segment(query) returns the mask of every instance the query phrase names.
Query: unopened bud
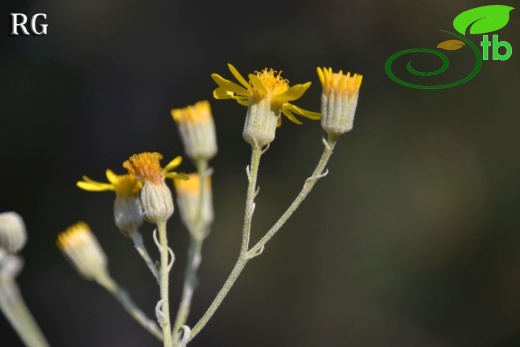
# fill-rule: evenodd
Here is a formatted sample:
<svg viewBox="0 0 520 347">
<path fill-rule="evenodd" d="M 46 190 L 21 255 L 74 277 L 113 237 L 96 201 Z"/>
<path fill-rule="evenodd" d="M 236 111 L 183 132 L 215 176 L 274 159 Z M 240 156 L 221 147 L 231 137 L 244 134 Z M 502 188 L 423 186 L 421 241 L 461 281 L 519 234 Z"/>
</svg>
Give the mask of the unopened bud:
<svg viewBox="0 0 520 347">
<path fill-rule="evenodd" d="M 208 101 L 199 101 L 195 105 L 172 110 L 171 113 L 174 120 L 177 123 L 186 154 L 191 159 L 195 161 L 200 160 L 208 160 L 214 157 L 217 152 L 217 148 L 215 127 L 209 103 Z"/>
<path fill-rule="evenodd" d="M 67 229 L 58 235 L 57 244 L 67 257 L 73 264 L 83 277 L 90 280 L 95 279 L 106 274 L 107 270 L 107 259 L 96 238 L 86 223 L 82 222 L 78 222 Z"/>
<path fill-rule="evenodd" d="M 182 221 L 192 233 L 200 231 L 205 232 L 212 223 L 214 218 L 212 199 L 211 182 L 211 176 L 206 176 L 204 183 L 204 188 L 201 195 L 201 191 L 202 187 L 201 182 L 200 175 L 193 173 L 187 176 L 190 178 L 187 180 L 179 179 L 175 179 L 174 182 L 177 194 L 177 201 Z M 200 200 L 202 196 L 202 201 Z"/>
<path fill-rule="evenodd" d="M 0 247 L 2 247 L 11 253 L 15 253 L 22 249 L 25 244 L 27 240 L 27 235 L 25 225 L 21 216 L 15 212 L 5 212 L 0 214 Z"/>
<path fill-rule="evenodd" d="M 114 217 L 115 223 L 119 229 L 125 236 L 129 236 L 129 234 L 137 230 L 143 221 L 143 214 L 140 200 L 138 196 L 134 196 L 126 197 L 121 195 L 117 195 L 114 202 Z"/>
<path fill-rule="evenodd" d="M 321 100 L 321 111 L 322 115 L 321 124 L 323 129 L 331 136 L 338 137 L 352 129 L 359 94 L 359 90 L 362 80 L 362 76 L 357 74 L 350 75 L 348 72 L 345 76 L 341 70 L 339 73 L 333 73 L 331 68 L 318 68 L 317 70 L 323 88 Z"/>
</svg>

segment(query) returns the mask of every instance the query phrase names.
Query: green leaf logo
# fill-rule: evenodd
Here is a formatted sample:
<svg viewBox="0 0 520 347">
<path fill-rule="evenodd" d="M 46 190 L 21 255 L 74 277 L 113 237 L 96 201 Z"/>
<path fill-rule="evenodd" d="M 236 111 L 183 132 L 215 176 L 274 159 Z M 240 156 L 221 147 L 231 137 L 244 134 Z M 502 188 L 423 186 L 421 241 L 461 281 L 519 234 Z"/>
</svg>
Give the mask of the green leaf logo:
<svg viewBox="0 0 520 347">
<path fill-rule="evenodd" d="M 509 12 L 515 8 L 503 5 L 488 5 L 471 9 L 463 12 L 456 17 L 453 22 L 453 25 L 456 30 L 463 35 L 465 35 L 467 29 L 470 28 L 469 34 L 483 34 L 495 31 L 505 27 L 509 20 Z"/>
</svg>

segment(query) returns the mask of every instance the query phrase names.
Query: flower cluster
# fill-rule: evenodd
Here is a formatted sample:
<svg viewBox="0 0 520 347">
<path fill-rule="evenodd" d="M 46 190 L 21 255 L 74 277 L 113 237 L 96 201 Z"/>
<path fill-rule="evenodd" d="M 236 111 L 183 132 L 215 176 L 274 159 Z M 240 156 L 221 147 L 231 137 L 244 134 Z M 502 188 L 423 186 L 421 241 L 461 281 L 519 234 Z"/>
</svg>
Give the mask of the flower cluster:
<svg viewBox="0 0 520 347">
<path fill-rule="evenodd" d="M 331 68 L 317 68 L 318 76 L 322 86 L 321 113 L 306 110 L 292 103 L 304 96 L 312 82 L 291 85 L 280 71 L 268 68 L 248 74 L 246 79 L 232 64 L 227 65 L 237 84 L 215 73 L 210 76 L 218 85 L 212 95 L 217 99 L 232 99 L 247 109 L 242 136 L 252 148 L 251 163 L 247 170 L 248 179 L 241 250 L 235 268 L 210 307 L 192 330 L 186 324 L 194 290 L 198 283 L 197 271 L 202 259 L 201 251 L 203 242 L 208 235 L 214 220 L 211 168 L 208 163 L 218 152 L 214 120 L 209 102 L 204 100 L 191 105 L 171 110 L 171 116 L 177 125 L 186 155 L 195 167 L 197 172 L 181 174 L 174 171 L 183 162 L 180 156 L 161 166 L 163 156 L 157 152 L 144 152 L 130 156 L 122 165 L 127 172 L 120 175 L 106 169 L 106 182 L 96 181 L 86 176 L 76 183 L 79 188 L 92 192 L 111 191 L 115 193 L 113 213 L 115 223 L 123 235 L 129 236 L 160 286 L 160 298 L 155 310 L 159 326 L 145 316 L 108 274 L 107 257 L 86 222 L 78 222 L 58 235 L 57 245 L 85 279 L 96 281 L 114 295 L 137 321 L 164 343 L 164 347 L 184 346 L 195 337 L 211 317 L 248 261 L 262 252 L 265 245 L 287 220 L 307 195 L 318 180 L 326 175 L 326 166 L 337 140 L 352 128 L 362 79 L 362 75 L 339 72 L 335 74 Z M 321 121 L 321 126 L 328 135 L 323 153 L 313 174 L 307 180 L 302 190 L 288 209 L 269 231 L 253 247 L 249 246 L 251 225 L 258 192 L 257 181 L 261 156 L 275 139 L 276 129 L 282 124 L 282 115 L 295 124 L 303 124 L 299 117 Z M 190 244 L 182 296 L 175 323 L 170 324 L 169 291 L 169 273 L 175 261 L 175 254 L 168 244 L 166 223 L 174 213 L 174 199 L 167 180 L 172 179 L 175 188 L 180 218 L 190 233 Z M 14 215 L 0 214 L 0 259 L 6 259 L 5 252 L 15 252 L 24 246 L 26 237 L 23 222 Z M 144 247 L 143 239 L 138 230 L 145 220 L 155 224 L 154 239 L 160 254 L 160 262 L 155 262 Z"/>
</svg>

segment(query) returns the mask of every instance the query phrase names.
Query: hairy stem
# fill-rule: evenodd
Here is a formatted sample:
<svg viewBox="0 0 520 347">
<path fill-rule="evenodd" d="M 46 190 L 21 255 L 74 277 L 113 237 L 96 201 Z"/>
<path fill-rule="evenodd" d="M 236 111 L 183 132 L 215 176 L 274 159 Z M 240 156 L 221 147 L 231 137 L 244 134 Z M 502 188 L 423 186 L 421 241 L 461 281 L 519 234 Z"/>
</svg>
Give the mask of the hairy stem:
<svg viewBox="0 0 520 347">
<path fill-rule="evenodd" d="M 12 279 L 0 279 L 0 308 L 3 312 L 26 346 L 31 347 L 48 347 L 49 345 L 45 339 L 38 326 L 34 320 L 29 310 L 23 300 L 16 284 Z"/>
<path fill-rule="evenodd" d="M 195 163 L 199 175 L 200 183 L 199 197 L 194 227 L 190 229 L 190 244 L 188 252 L 188 258 L 184 278 L 183 290 L 182 295 L 174 325 L 173 332 L 173 339 L 176 344 L 180 339 L 180 335 L 179 330 L 187 321 L 190 311 L 194 292 L 198 283 L 198 279 L 197 272 L 202 259 L 201 252 L 204 239 L 207 235 L 208 230 L 202 230 L 202 216 L 203 204 L 205 199 L 206 189 L 206 179 L 208 164 L 207 160 L 200 160 Z"/>
<path fill-rule="evenodd" d="M 200 332 L 211 318 L 222 302 L 235 282 L 249 260 L 248 253 L 252 217 L 254 210 L 254 200 L 256 193 L 256 185 L 262 150 L 258 145 L 252 146 L 251 164 L 247 171 L 249 184 L 248 185 L 246 200 L 246 205 L 244 217 L 244 223 L 242 233 L 242 243 L 239 257 L 231 273 L 225 283 L 208 309 L 191 331 L 190 341 Z"/>
<path fill-rule="evenodd" d="M 318 180 L 326 175 L 325 168 L 332 154 L 338 139 L 330 135 L 327 141 L 324 140 L 324 150 L 320 159 L 313 173 L 306 181 L 301 191 L 289 207 L 275 224 L 248 253 L 252 256 L 259 253 L 265 245 L 278 231 L 292 215 L 311 191 Z"/>
<path fill-rule="evenodd" d="M 163 341 L 163 335 L 155 322 L 147 317 L 145 313 L 139 308 L 131 298 L 127 292 L 121 287 L 107 274 L 102 274 L 97 277 L 96 281 L 115 297 L 121 304 L 124 308 L 140 325 L 148 331 L 159 340 Z"/>
<path fill-rule="evenodd" d="M 166 228 L 166 221 L 157 223 L 157 227 L 159 235 L 161 266 L 160 271 L 160 284 L 161 310 L 162 316 L 159 322 L 163 331 L 164 347 L 173 347 L 170 319 L 169 298 L 169 277 L 170 265 L 173 265 L 174 259 L 171 260 L 172 264 L 169 264 L 169 254 L 170 252 L 168 246 Z"/>
<path fill-rule="evenodd" d="M 190 244 L 188 256 L 188 262 L 185 274 L 182 296 L 174 326 L 173 334 L 175 342 L 179 341 L 181 337 L 179 333 L 180 328 L 185 324 L 188 318 L 191 306 L 192 298 L 198 282 L 197 271 L 200 265 L 201 259 L 201 251 L 203 240 L 192 236 L 190 239 Z"/>
<path fill-rule="evenodd" d="M 144 245 L 142 236 L 136 229 L 135 231 L 128 233 L 133 242 L 135 248 L 145 262 L 147 266 L 155 278 L 160 285 L 160 275 L 157 269 L 146 248 Z"/>
</svg>

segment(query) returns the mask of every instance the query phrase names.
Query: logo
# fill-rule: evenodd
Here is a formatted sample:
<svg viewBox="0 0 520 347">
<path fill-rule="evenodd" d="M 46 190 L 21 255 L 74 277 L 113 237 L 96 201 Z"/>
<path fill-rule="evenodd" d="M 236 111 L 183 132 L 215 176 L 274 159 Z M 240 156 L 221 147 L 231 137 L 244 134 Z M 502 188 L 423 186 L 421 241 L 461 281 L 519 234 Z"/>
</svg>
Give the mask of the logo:
<svg viewBox="0 0 520 347">
<path fill-rule="evenodd" d="M 40 17 L 44 20 L 47 19 L 47 15 L 43 13 L 38 13 L 32 16 L 30 21 L 29 30 L 26 26 L 28 18 L 25 14 L 21 13 L 11 13 L 11 31 L 10 35 L 16 36 L 20 35 L 19 30 L 24 35 L 47 35 L 47 30 L 48 24 L 39 24 L 39 29 L 37 26 L 37 22 Z"/>
<path fill-rule="evenodd" d="M 426 72 L 417 70 L 412 67 L 411 60 L 406 64 L 406 70 L 410 73 L 417 76 L 426 77 L 438 75 L 447 70 L 449 66 L 449 59 L 445 54 L 437 50 L 425 48 L 416 48 L 404 50 L 396 53 L 389 57 L 385 64 L 385 70 L 388 76 L 395 82 L 407 87 L 419 89 L 443 89 L 457 86 L 467 82 L 477 75 L 481 68 L 484 60 L 490 60 L 488 59 L 503 61 L 508 60 L 512 55 L 512 45 L 506 41 L 500 41 L 497 34 L 487 35 L 506 26 L 510 18 L 509 14 L 514 8 L 509 6 L 501 5 L 488 5 L 475 8 L 462 12 L 453 20 L 453 26 L 458 33 L 443 30 L 439 30 L 453 37 L 452 39 L 444 41 L 438 44 L 436 48 L 448 51 L 454 51 L 462 48 L 469 47 L 475 55 L 475 64 L 472 71 L 468 75 L 457 81 L 450 83 L 435 85 L 424 85 L 407 82 L 396 76 L 392 70 L 392 64 L 397 58 L 410 53 L 426 53 L 436 55 L 442 62 L 442 66 L 436 70 Z M 469 28 L 469 34 L 478 35 L 484 34 L 480 43 L 483 52 L 471 41 L 464 36 L 467 34 Z"/>
</svg>

